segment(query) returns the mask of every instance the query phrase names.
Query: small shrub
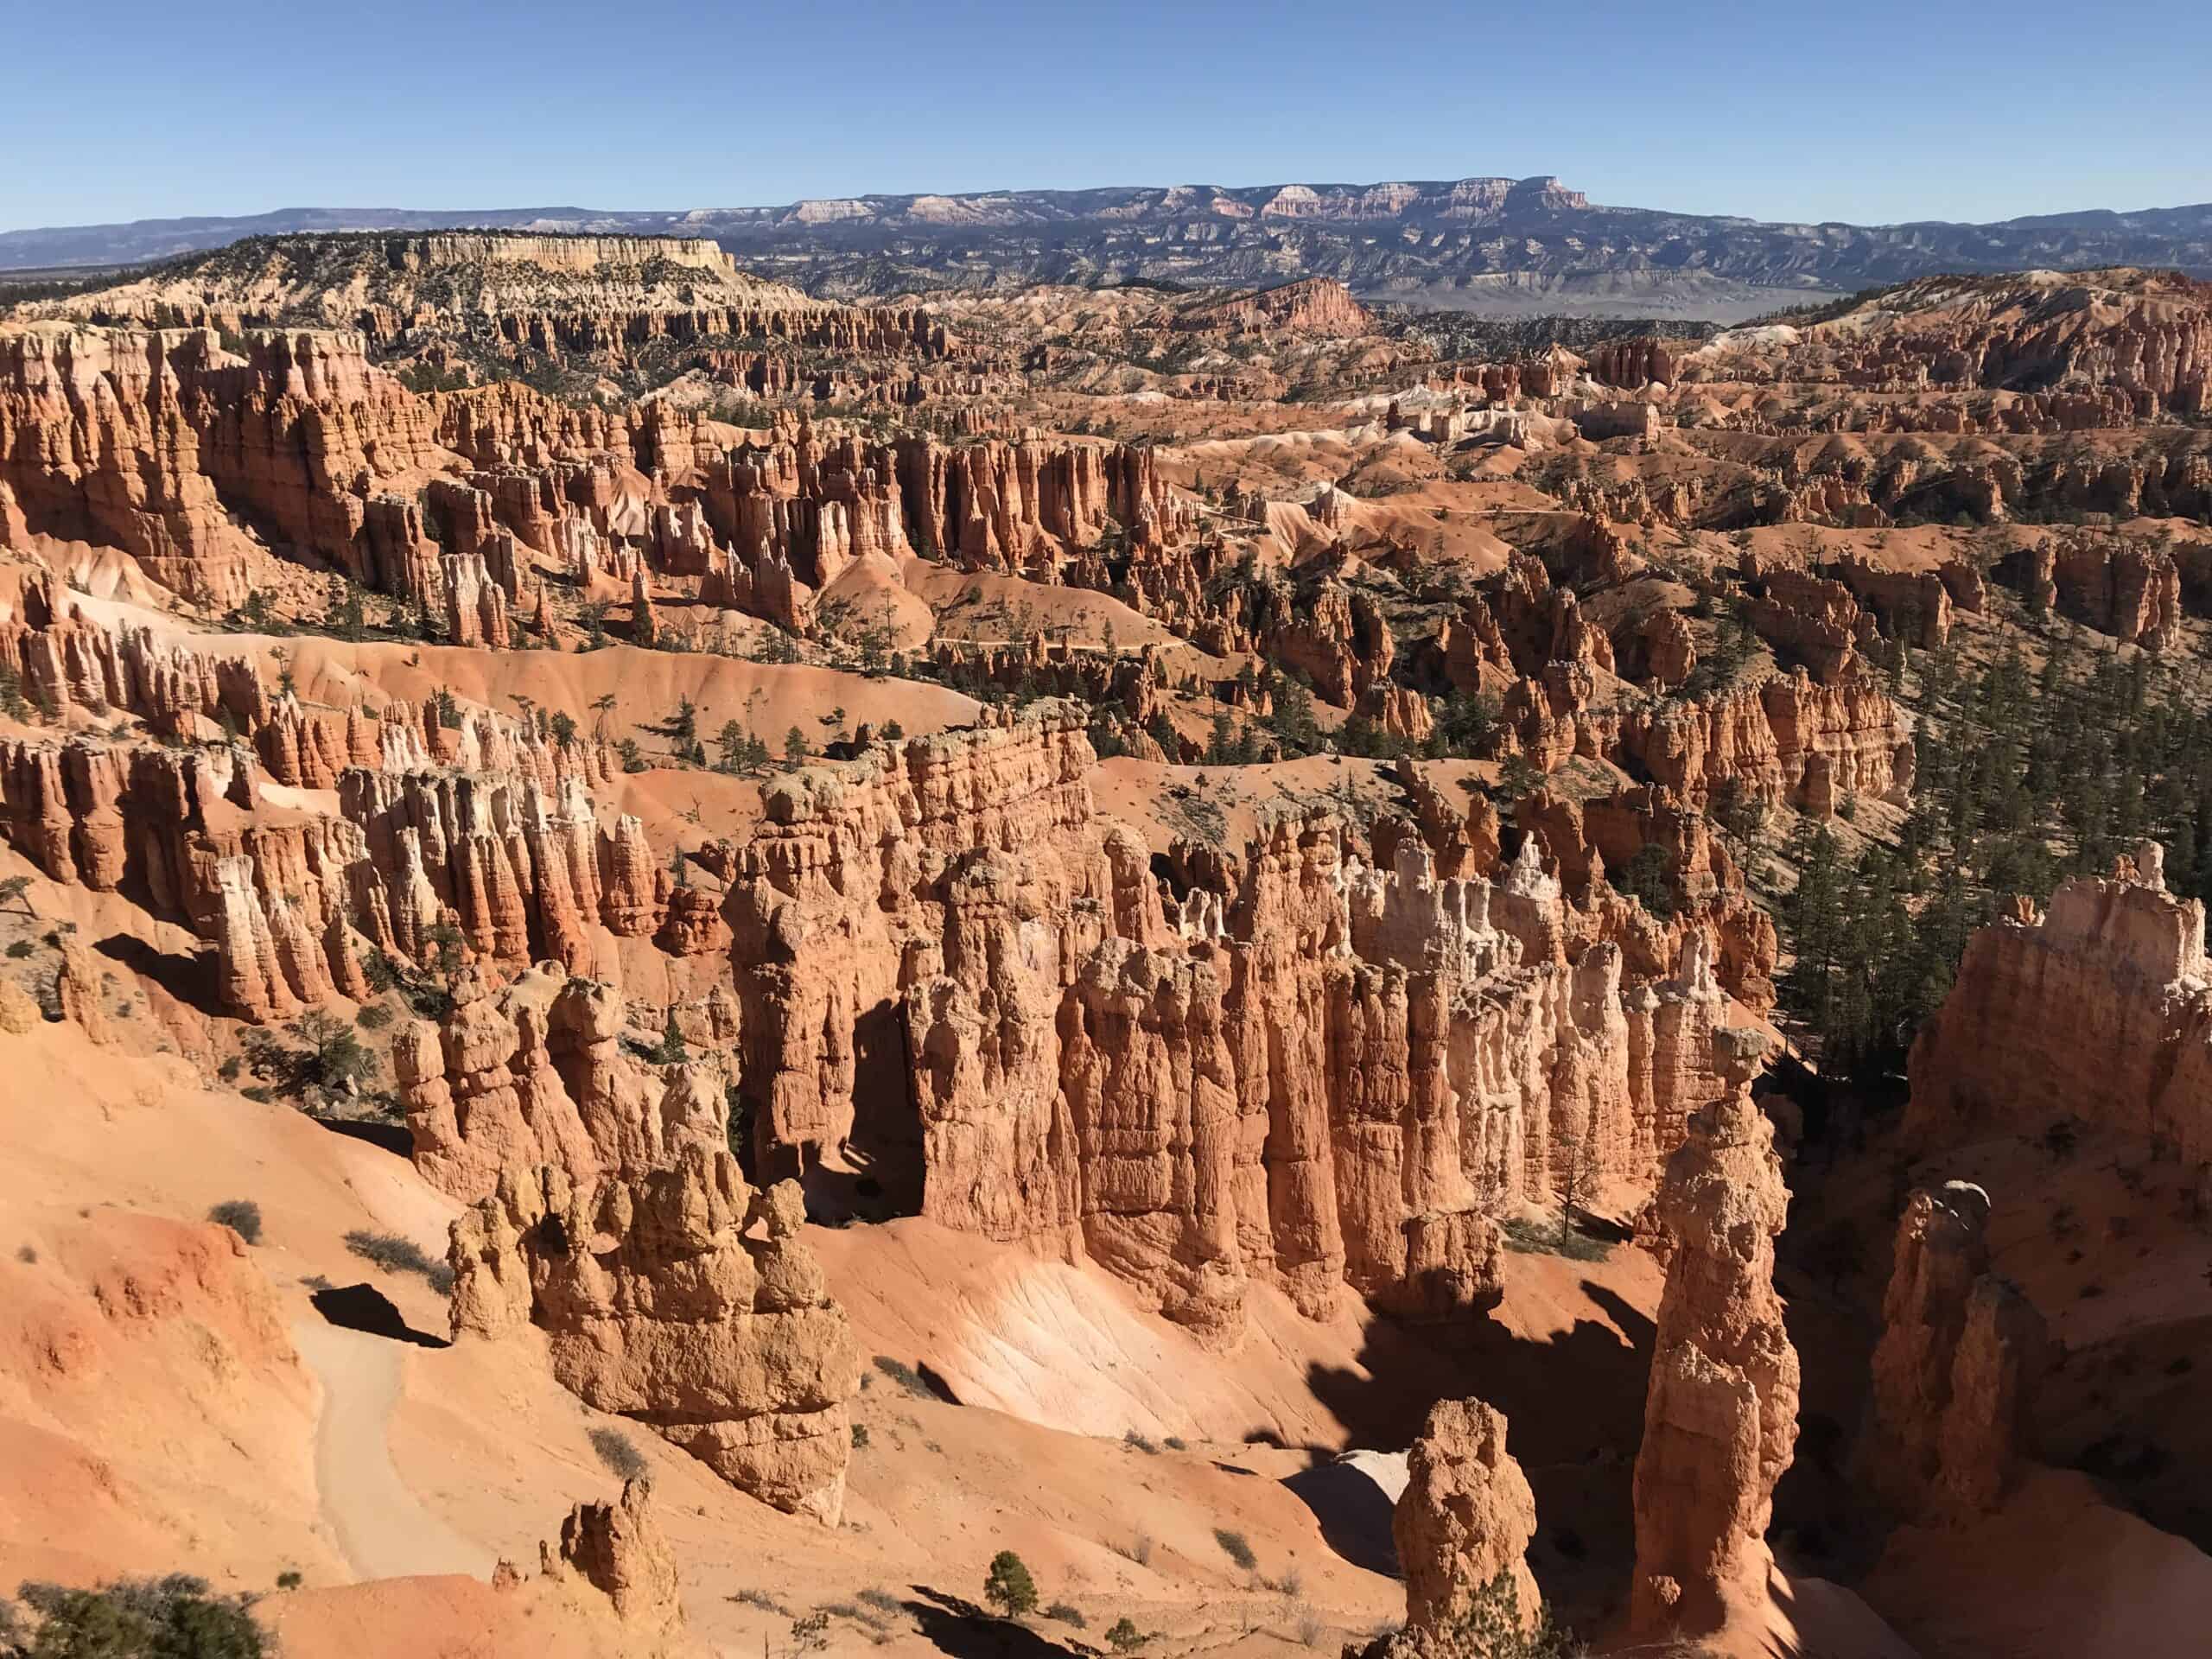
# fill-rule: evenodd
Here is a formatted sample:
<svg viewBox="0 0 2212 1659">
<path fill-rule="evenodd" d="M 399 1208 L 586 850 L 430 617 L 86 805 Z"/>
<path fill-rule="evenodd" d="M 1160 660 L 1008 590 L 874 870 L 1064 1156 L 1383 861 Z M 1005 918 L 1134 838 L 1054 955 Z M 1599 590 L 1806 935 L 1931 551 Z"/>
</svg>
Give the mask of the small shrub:
<svg viewBox="0 0 2212 1659">
<path fill-rule="evenodd" d="M 22 959 L 33 955 L 35 948 L 30 940 L 18 939 L 10 943 L 6 948 L 6 957 L 14 959 Z"/>
<path fill-rule="evenodd" d="M 1066 1624 L 1077 1629 L 1087 1629 L 1087 1620 L 1079 1609 L 1071 1604 L 1059 1600 L 1045 1608 L 1044 1615 L 1046 1618 Z"/>
<path fill-rule="evenodd" d="M 240 1055 L 233 1054 L 227 1058 L 218 1069 L 218 1076 L 225 1084 L 234 1083 L 242 1071 L 244 1060 Z"/>
<path fill-rule="evenodd" d="M 1301 1644 L 1309 1648 L 1317 1646 L 1325 1627 L 1319 1617 L 1310 1609 L 1300 1609 L 1296 1627 L 1298 1638 Z"/>
<path fill-rule="evenodd" d="M 1244 1535 L 1240 1531 L 1217 1528 L 1213 1530 L 1217 1542 L 1236 1566 L 1249 1572 L 1256 1567 L 1256 1557 Z"/>
<path fill-rule="evenodd" d="M 855 1422 L 851 1427 L 851 1446 L 855 1450 L 867 1449 L 871 1442 L 868 1425 Z"/>
<path fill-rule="evenodd" d="M 1120 1551 L 1126 1558 L 1141 1566 L 1148 1566 L 1154 1552 L 1154 1543 L 1150 1535 L 1139 1532 L 1128 1546 Z"/>
<path fill-rule="evenodd" d="M 387 1005 L 376 1003 L 363 1007 L 357 1014 L 356 1022 L 361 1028 L 373 1032 L 389 1026 L 396 1017 L 393 1010 Z"/>
<path fill-rule="evenodd" d="M 787 1618 L 791 1617 L 789 1608 L 767 1592 L 755 1588 L 748 1588 L 739 1592 L 728 1598 L 731 1601 L 749 1606 Z"/>
<path fill-rule="evenodd" d="M 1611 1243 L 1586 1232 L 1578 1221 L 1563 1229 L 1554 1218 L 1535 1220 L 1522 1215 L 1504 1218 L 1500 1226 L 1507 1249 L 1522 1254 L 1554 1254 L 1573 1261 L 1592 1262 L 1604 1261 L 1611 1253 Z"/>
<path fill-rule="evenodd" d="M 413 1273 L 421 1275 L 441 1294 L 451 1293 L 454 1274 L 448 1264 L 431 1259 L 413 1242 L 399 1235 L 357 1230 L 347 1233 L 344 1241 L 349 1251 L 385 1271 Z"/>
<path fill-rule="evenodd" d="M 248 1199 L 232 1199 L 216 1204 L 207 1213 L 207 1220 L 232 1228 L 248 1245 L 258 1244 L 262 1236 L 263 1218 L 257 1202 Z"/>
<path fill-rule="evenodd" d="M 1118 1653 L 1132 1652 L 1143 1646 L 1147 1638 L 1125 1614 L 1106 1632 L 1106 1641 Z"/>
<path fill-rule="evenodd" d="M 859 1592 L 857 1600 L 881 1614 L 894 1615 L 903 1611 L 902 1605 L 896 1597 L 880 1588 L 872 1587 Z"/>
<path fill-rule="evenodd" d="M 1039 1599 L 1033 1576 L 1019 1555 L 1009 1550 L 1001 1550 L 996 1554 L 990 1563 L 984 1588 L 985 1599 L 1007 1616 L 1019 1617 L 1035 1610 Z"/>
<path fill-rule="evenodd" d="M 914 1368 L 888 1356 L 878 1355 L 873 1359 L 876 1369 L 896 1383 L 909 1395 L 917 1398 L 935 1399 L 935 1392 Z"/>
<path fill-rule="evenodd" d="M 1147 1454 L 1157 1454 L 1159 1448 L 1158 1445 L 1132 1427 L 1125 1433 L 1124 1445 Z"/>
<path fill-rule="evenodd" d="M 1178 1452 L 1187 1451 L 1187 1443 L 1181 1437 L 1171 1435 L 1166 1438 L 1163 1443 L 1168 1449 Z"/>
<path fill-rule="evenodd" d="M 1484 1656 L 1486 1659 L 1563 1659 L 1584 1650 L 1569 1631 L 1555 1624 L 1548 1607 L 1539 1605 L 1533 1624 L 1524 1621 L 1519 1608 L 1517 1592 L 1510 1575 L 1502 1572 L 1473 1596 L 1463 1614 L 1432 1631 L 1436 1651 Z"/>
<path fill-rule="evenodd" d="M 1278 1580 L 1272 1581 L 1269 1587 L 1283 1596 L 1295 1600 L 1302 1592 L 1302 1573 L 1294 1565 Z"/>
<path fill-rule="evenodd" d="M 648 1465 L 645 1459 L 628 1437 L 620 1431 L 605 1426 L 590 1428 L 588 1437 L 593 1448 L 607 1469 L 619 1478 L 626 1481 L 646 1474 Z"/>
<path fill-rule="evenodd" d="M 282 1590 L 290 1590 L 299 1588 L 303 1582 L 303 1574 L 298 1570 L 288 1570 L 278 1574 L 276 1580 L 276 1587 Z"/>
<path fill-rule="evenodd" d="M 26 1265 L 35 1265 L 39 1260 L 39 1255 L 35 1247 L 27 1243 L 19 1247 L 16 1254 L 16 1259 L 20 1262 Z"/>
</svg>

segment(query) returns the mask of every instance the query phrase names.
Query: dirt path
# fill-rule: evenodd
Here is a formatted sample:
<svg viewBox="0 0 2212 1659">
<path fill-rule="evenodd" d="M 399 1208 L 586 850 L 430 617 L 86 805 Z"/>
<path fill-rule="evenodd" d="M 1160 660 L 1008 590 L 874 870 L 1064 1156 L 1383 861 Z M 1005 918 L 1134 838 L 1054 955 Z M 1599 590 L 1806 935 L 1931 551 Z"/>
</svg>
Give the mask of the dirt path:
<svg viewBox="0 0 2212 1659">
<path fill-rule="evenodd" d="M 485 1578 L 495 1565 L 492 1553 L 463 1537 L 430 1513 L 401 1480 L 389 1452 L 389 1423 L 400 1391 L 403 1351 L 399 1344 L 319 1322 L 295 1324 L 292 1340 L 321 1382 L 325 1399 L 317 1427 L 315 1461 L 321 1514 L 349 1567 L 360 1580 L 421 1574 L 462 1573 Z"/>
</svg>

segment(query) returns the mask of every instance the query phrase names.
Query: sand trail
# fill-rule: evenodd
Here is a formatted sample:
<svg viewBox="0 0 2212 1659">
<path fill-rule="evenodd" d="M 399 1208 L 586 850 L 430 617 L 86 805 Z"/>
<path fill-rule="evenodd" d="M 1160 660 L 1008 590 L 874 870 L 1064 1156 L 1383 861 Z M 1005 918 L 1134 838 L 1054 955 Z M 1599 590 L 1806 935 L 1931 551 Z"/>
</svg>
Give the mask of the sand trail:
<svg viewBox="0 0 2212 1659">
<path fill-rule="evenodd" d="M 492 1553 L 458 1534 L 429 1512 L 399 1478 L 389 1446 L 390 1419 L 401 1389 L 402 1348 L 390 1340 L 320 1323 L 293 1325 L 294 1344 L 322 1383 L 323 1404 L 316 1431 L 315 1466 L 322 1516 L 349 1567 L 360 1580 L 454 1573 L 487 1577 L 496 1563 Z"/>
</svg>

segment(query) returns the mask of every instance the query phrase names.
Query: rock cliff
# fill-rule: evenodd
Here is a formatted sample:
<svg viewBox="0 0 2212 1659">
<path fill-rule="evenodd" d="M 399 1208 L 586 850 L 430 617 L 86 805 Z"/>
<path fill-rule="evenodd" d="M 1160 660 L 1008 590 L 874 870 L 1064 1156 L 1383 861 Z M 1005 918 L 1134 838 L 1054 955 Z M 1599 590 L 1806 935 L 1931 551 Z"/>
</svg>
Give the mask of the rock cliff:
<svg viewBox="0 0 2212 1659">
<path fill-rule="evenodd" d="M 1979 1129 L 2035 1134 L 2069 1116 L 2164 1143 L 2192 1165 L 2212 1160 L 2212 988 L 2208 987 L 2202 904 L 2166 890 L 2162 849 L 2148 842 L 2109 879 L 2078 878 L 2062 885 L 2041 915 L 2026 902 L 1970 940 L 1951 992 L 1914 1042 L 1907 1128 L 1935 1144 L 1953 1142 Z"/>
</svg>

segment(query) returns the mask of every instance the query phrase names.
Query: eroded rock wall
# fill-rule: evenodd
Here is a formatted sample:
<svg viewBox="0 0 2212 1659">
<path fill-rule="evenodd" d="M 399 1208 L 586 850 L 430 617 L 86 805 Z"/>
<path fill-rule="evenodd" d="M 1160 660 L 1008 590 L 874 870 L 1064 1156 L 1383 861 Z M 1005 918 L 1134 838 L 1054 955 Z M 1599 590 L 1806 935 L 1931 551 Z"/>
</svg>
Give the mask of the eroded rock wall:
<svg viewBox="0 0 2212 1659">
<path fill-rule="evenodd" d="M 2012 913 L 1973 937 L 1949 995 L 1914 1042 L 1908 1128 L 1936 1144 L 1952 1143 L 1978 1130 L 2035 1134 L 2071 1117 L 2164 1142 L 2190 1164 L 2212 1160 L 2212 988 L 2208 988 L 2202 903 L 2166 891 L 2161 849 L 2149 842 L 2109 879 L 2078 878 L 2059 887 L 2044 913 L 2018 899 Z"/>
</svg>

